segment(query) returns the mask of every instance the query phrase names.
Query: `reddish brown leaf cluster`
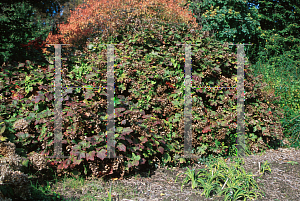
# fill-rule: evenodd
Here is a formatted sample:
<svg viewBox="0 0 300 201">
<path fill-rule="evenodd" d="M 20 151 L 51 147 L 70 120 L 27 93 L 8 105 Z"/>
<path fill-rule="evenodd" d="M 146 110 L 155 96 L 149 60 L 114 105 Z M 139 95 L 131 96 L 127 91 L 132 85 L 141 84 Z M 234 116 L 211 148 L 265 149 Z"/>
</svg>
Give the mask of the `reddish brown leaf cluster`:
<svg viewBox="0 0 300 201">
<path fill-rule="evenodd" d="M 166 81 L 166 85 L 167 85 L 171 88 L 175 89 L 175 88 L 171 83 L 167 82 Z"/>
<path fill-rule="evenodd" d="M 34 49 L 39 49 L 45 46 L 44 40 L 43 42 L 40 37 L 39 37 L 35 39 L 30 41 L 26 44 L 21 44 L 21 47 L 26 47 L 27 51 L 30 47 L 36 48 Z"/>
</svg>

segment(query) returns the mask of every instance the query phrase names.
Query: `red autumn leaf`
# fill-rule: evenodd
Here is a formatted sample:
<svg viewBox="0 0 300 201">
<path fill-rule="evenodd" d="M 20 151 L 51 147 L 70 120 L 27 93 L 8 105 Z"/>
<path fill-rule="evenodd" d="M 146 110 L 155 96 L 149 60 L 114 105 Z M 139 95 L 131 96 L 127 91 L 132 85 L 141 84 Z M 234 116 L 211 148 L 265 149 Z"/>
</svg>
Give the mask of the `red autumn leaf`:
<svg viewBox="0 0 300 201">
<path fill-rule="evenodd" d="M 41 38 L 39 37 L 35 39 L 30 41 L 26 44 L 21 44 L 21 47 L 26 47 L 27 50 L 32 48 L 37 49 L 39 49 L 45 47 L 45 42 L 41 40 Z"/>
<path fill-rule="evenodd" d="M 106 156 L 106 151 L 107 150 L 103 149 L 99 152 L 97 152 L 97 157 L 101 159 L 101 160 L 105 160 L 104 159 Z"/>
<path fill-rule="evenodd" d="M 92 152 L 86 153 L 86 160 L 88 161 L 89 160 L 94 161 L 95 151 L 90 151 Z"/>
<path fill-rule="evenodd" d="M 158 150 L 162 155 L 164 152 L 164 148 L 163 147 L 159 147 Z"/>
<path fill-rule="evenodd" d="M 126 146 L 124 144 L 120 144 L 116 147 L 120 150 L 118 151 L 122 151 L 125 152 L 126 150 Z"/>
<path fill-rule="evenodd" d="M 49 93 L 51 92 L 47 92 L 46 91 L 45 96 L 47 99 L 45 100 L 50 101 L 53 99 L 53 94 Z"/>
<path fill-rule="evenodd" d="M 64 169 L 67 169 L 70 163 L 70 160 L 68 159 L 64 161 L 63 164 Z"/>
<path fill-rule="evenodd" d="M 211 125 L 207 126 L 201 131 L 204 133 L 210 132 L 211 131 L 210 126 Z"/>
<path fill-rule="evenodd" d="M 69 19 L 67 19 L 68 23 L 63 23 L 58 25 L 59 29 L 59 34 L 52 35 L 52 32 L 50 32 L 44 44 L 71 44 L 76 46 L 79 45 L 85 45 L 86 41 L 80 41 L 80 39 L 88 38 L 92 35 L 93 31 L 97 31 L 106 27 L 115 27 L 111 25 L 120 23 L 116 23 L 121 19 L 122 15 L 117 16 L 112 19 L 106 17 L 107 13 L 109 15 L 112 9 L 110 8 L 117 8 L 121 10 L 132 10 L 130 16 L 134 16 L 140 13 L 140 8 L 145 8 L 145 16 L 156 15 L 161 15 L 160 10 L 165 10 L 165 13 L 169 13 L 168 18 L 176 19 L 185 23 L 189 23 L 195 28 L 200 28 L 196 21 L 196 18 L 186 9 L 182 9 L 176 1 L 174 1 L 158 5 L 158 9 L 154 11 L 151 9 L 153 1 L 143 1 L 138 3 L 126 4 L 121 1 L 90 0 L 86 3 L 79 5 L 71 12 Z M 46 48 L 43 48 L 43 53 L 47 52 Z"/>
<path fill-rule="evenodd" d="M 167 82 L 165 83 L 171 88 L 175 89 L 175 88 L 171 83 Z"/>
<path fill-rule="evenodd" d="M 78 160 L 76 159 L 77 158 L 73 159 L 73 164 L 75 165 L 79 165 L 82 161 L 82 159 Z"/>
<path fill-rule="evenodd" d="M 80 155 L 79 153 L 79 159 L 85 158 L 86 156 L 86 152 L 84 151 L 79 151 Z"/>
<path fill-rule="evenodd" d="M 62 163 L 58 165 L 57 169 L 63 169 L 63 164 Z"/>
<path fill-rule="evenodd" d="M 18 92 L 17 92 L 13 94 L 12 99 L 15 100 L 20 100 L 25 97 L 24 96 L 24 95 Z"/>
<path fill-rule="evenodd" d="M 35 103 L 38 103 L 40 101 L 44 101 L 45 97 L 44 94 L 40 91 L 38 91 L 38 95 L 36 96 L 35 97 Z"/>
</svg>

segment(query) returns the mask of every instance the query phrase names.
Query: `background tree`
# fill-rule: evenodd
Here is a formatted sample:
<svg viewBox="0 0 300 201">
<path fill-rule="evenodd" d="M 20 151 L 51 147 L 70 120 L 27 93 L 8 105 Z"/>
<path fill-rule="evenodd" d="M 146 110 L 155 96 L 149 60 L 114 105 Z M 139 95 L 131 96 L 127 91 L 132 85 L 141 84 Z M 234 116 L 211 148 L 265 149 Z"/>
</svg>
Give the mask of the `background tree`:
<svg viewBox="0 0 300 201">
<path fill-rule="evenodd" d="M 83 1 L 81 0 L 73 0 L 69 1 L 63 0 L 38 1 L 28 0 L 16 0 L 14 1 L 2 1 L 0 4 L 0 19 L 1 45 L 2 43 L 0 61 L 1 63 L 10 61 L 23 62 L 28 59 L 33 60 L 37 59 L 38 60 L 45 61 L 40 48 L 36 43 L 40 43 L 46 39 L 50 31 L 54 34 L 57 29 L 56 25 L 68 18 L 69 13 L 65 11 L 63 15 L 59 15 L 63 9 L 68 11 Z"/>
<path fill-rule="evenodd" d="M 1 47 L 1 52 L 0 59 L 1 63 L 9 61 L 24 61 L 28 56 L 25 47 L 21 47 L 21 44 L 27 44 L 29 40 L 33 40 L 45 34 L 50 31 L 46 29 L 41 29 L 41 24 L 39 23 L 33 24 L 33 14 L 34 10 L 33 7 L 26 3 L 19 3 L 7 5 L 1 3 L 0 23 L 1 41 L 2 46 Z"/>
<path fill-rule="evenodd" d="M 12 0 L 14 1 L 3 0 L 2 3 L 7 6 L 12 5 L 18 3 L 26 3 L 31 5 L 36 11 L 34 12 L 35 20 L 40 16 L 42 23 L 43 21 L 43 25 L 47 25 L 50 22 L 51 25 L 55 26 L 55 22 L 59 23 L 68 18 L 70 14 L 69 10 L 74 10 L 74 9 L 77 5 L 82 4 L 84 0 L 42 0 L 38 1 L 34 0 Z"/>
<path fill-rule="evenodd" d="M 253 8 L 249 8 L 249 2 L 244 0 L 222 0 L 218 1 L 212 0 L 206 0 L 202 2 L 195 0 L 187 0 L 185 4 L 190 3 L 189 8 L 195 17 L 197 22 L 202 25 L 204 31 L 208 31 L 215 36 L 218 41 L 224 42 L 235 43 L 254 44 L 251 46 L 245 46 L 245 52 L 251 63 L 255 63 L 258 58 L 257 53 L 259 49 L 259 43 L 263 41 L 263 38 L 261 38 L 262 30 L 258 28 L 260 27 L 259 18 L 259 14 L 257 9 Z M 231 46 L 233 49 L 233 51 L 236 51 L 236 46 Z"/>
<path fill-rule="evenodd" d="M 289 1 L 276 1 L 272 0 L 266 1 L 253 1 L 235 0 L 225 1 L 206 0 L 202 2 L 197 0 L 187 0 L 186 3 L 190 3 L 189 8 L 193 13 L 196 18 L 198 23 L 202 25 L 204 30 L 208 31 L 216 36 L 217 40 L 224 42 L 226 41 L 236 43 L 252 43 L 253 46 L 245 46 L 246 54 L 252 64 L 258 63 L 259 58 L 266 61 L 275 55 L 283 54 L 284 51 L 286 55 L 294 55 L 294 61 L 299 61 L 299 16 L 300 12 L 299 7 L 300 3 L 299 0 Z M 236 48 L 234 45 L 233 47 L 234 51 Z M 259 6 L 258 10 L 255 6 Z"/>
<path fill-rule="evenodd" d="M 83 0 L 54 0 L 50 1 L 40 2 L 33 8 L 36 8 L 36 17 L 40 16 L 43 23 L 43 25 L 51 25 L 53 33 L 57 33 L 57 24 L 65 22 L 70 16 L 70 11 L 74 11 L 76 7 L 84 2 Z M 30 0 L 31 3 L 35 1 Z"/>
<path fill-rule="evenodd" d="M 294 61 L 296 66 L 299 66 L 300 46 L 299 48 L 300 41 L 299 37 L 300 29 L 300 8 L 299 10 L 300 0 L 294 0 L 292 1 L 262 1 L 252 2 L 253 4 L 258 5 L 258 19 L 260 22 L 260 27 L 259 27 L 262 31 L 261 38 L 263 38 L 260 49 L 260 53 L 262 61 L 267 61 L 271 59 L 280 55 L 285 55 L 290 58 Z"/>
<path fill-rule="evenodd" d="M 102 30 L 114 30 L 118 23 L 117 20 L 124 16 L 134 16 L 139 15 L 150 16 L 156 13 L 161 13 L 160 17 L 166 20 L 174 19 L 178 21 L 178 19 L 184 19 L 186 23 L 192 23 L 196 26 L 197 24 L 195 20 L 191 15 L 191 13 L 178 6 L 179 2 L 177 1 L 167 3 L 163 1 L 154 0 L 145 2 L 145 1 L 136 0 L 128 1 L 121 0 L 112 2 L 92 0 L 87 3 L 89 4 L 83 4 L 77 7 L 75 11 L 71 11 L 71 15 L 67 23 L 60 24 L 59 29 L 62 35 L 52 35 L 50 34 L 46 41 L 50 43 L 58 42 L 60 40 L 66 44 L 73 44 L 78 49 L 82 49 L 88 38 L 93 35 L 102 34 Z M 165 9 L 158 9 L 158 5 L 163 5 Z M 120 10 L 121 7 L 122 13 Z"/>
</svg>

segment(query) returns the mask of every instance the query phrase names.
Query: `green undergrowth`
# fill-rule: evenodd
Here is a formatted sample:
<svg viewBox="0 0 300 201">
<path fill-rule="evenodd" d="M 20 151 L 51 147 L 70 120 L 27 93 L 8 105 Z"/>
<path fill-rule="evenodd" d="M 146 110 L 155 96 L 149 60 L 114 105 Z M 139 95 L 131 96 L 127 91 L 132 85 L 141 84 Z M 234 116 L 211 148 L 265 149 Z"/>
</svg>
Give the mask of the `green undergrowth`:
<svg viewBox="0 0 300 201">
<path fill-rule="evenodd" d="M 274 101 L 284 110 L 284 117 L 280 120 L 284 129 L 284 134 L 286 139 L 291 143 L 291 147 L 295 147 L 295 148 L 300 146 L 300 81 L 300 73 L 299 62 L 295 61 L 290 58 L 290 54 L 284 53 L 283 55 L 277 56 L 272 58 L 267 61 L 262 59 L 257 62 L 253 67 L 255 75 L 263 75 L 266 83 L 268 83 L 266 90 L 272 92 L 274 92 L 276 96 L 280 96 L 282 99 Z"/>
<path fill-rule="evenodd" d="M 215 195 L 220 196 L 225 195 L 224 200 L 236 200 L 241 198 L 246 200 L 246 198 L 250 199 L 254 198 L 257 199 L 257 195 L 262 195 L 258 192 L 259 188 L 252 174 L 246 173 L 242 166 L 244 163 L 243 159 L 235 159 L 236 163 L 231 166 L 227 166 L 224 159 L 220 158 L 215 163 L 206 165 L 207 168 L 203 169 L 198 169 L 196 174 L 196 170 L 187 168 L 187 172 L 184 173 L 186 176 L 182 184 L 182 191 L 183 185 L 191 181 L 192 188 L 196 188 L 198 187 L 204 190 L 201 195 L 203 195 L 207 198 L 211 197 Z M 271 172 L 271 169 L 266 162 L 262 167 L 261 172 L 263 173 L 267 170 Z"/>
</svg>

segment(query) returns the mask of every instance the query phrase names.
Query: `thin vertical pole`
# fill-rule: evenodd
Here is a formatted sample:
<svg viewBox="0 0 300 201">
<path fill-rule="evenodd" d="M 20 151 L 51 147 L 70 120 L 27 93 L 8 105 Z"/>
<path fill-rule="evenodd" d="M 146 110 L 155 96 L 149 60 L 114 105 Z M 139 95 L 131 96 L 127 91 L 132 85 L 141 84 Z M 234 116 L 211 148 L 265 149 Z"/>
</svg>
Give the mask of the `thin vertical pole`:
<svg viewBox="0 0 300 201">
<path fill-rule="evenodd" d="M 107 71 L 107 110 L 108 117 L 107 124 L 107 157 L 110 158 L 115 158 L 115 145 L 114 136 L 115 132 L 114 113 L 114 45 L 110 44 L 108 45 L 107 56 L 107 62 L 108 66 Z"/>
<path fill-rule="evenodd" d="M 184 79 L 185 84 L 185 88 L 184 101 L 185 99 L 184 106 L 184 155 L 190 155 L 192 151 L 192 107 L 191 88 L 191 45 L 187 44 L 185 44 L 185 81 Z"/>
<path fill-rule="evenodd" d="M 244 138 L 245 132 L 245 117 L 244 112 L 245 114 L 244 107 L 244 57 L 244 45 L 240 44 L 239 43 L 237 50 L 238 59 L 237 80 L 237 146 L 238 154 L 237 152 L 238 157 L 244 157 L 245 155 L 245 136 Z"/>
<path fill-rule="evenodd" d="M 55 48 L 55 73 L 54 94 L 54 106 L 55 110 L 54 123 L 54 155 L 49 157 L 50 158 L 69 158 L 69 156 L 63 156 L 62 153 L 62 137 L 63 139 L 62 132 L 62 96 L 61 91 L 62 93 L 61 78 L 61 45 L 64 45 L 62 44 L 53 44 Z"/>
</svg>

